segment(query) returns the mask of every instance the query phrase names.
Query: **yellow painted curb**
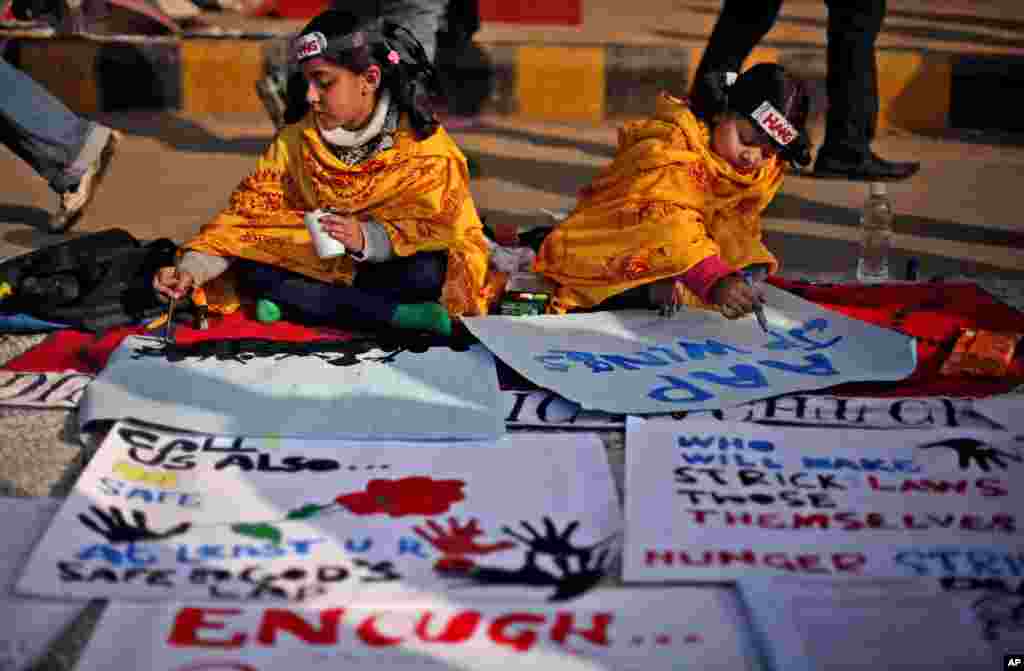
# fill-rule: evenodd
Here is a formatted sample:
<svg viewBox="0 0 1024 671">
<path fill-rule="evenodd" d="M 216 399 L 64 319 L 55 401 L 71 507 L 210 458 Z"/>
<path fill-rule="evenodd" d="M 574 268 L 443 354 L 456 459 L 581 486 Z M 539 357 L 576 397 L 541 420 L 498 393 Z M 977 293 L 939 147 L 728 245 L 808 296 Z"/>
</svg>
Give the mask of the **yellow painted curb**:
<svg viewBox="0 0 1024 671">
<path fill-rule="evenodd" d="M 181 64 L 182 110 L 187 113 L 200 114 L 242 113 L 263 112 L 263 107 L 255 90 L 255 84 L 263 75 L 263 53 L 261 44 L 257 41 L 189 39 L 181 43 Z"/>
<path fill-rule="evenodd" d="M 696 73 L 705 49 L 702 47 L 691 47 L 689 50 L 689 57 L 686 66 L 686 77 L 687 87 L 686 94 L 689 95 L 694 85 L 696 78 Z"/>
<path fill-rule="evenodd" d="M 516 61 L 516 95 L 519 113 L 525 116 L 552 120 L 581 121 L 599 121 L 604 119 L 606 90 L 605 51 L 603 47 L 576 47 L 522 46 L 517 48 Z"/>
<path fill-rule="evenodd" d="M 882 52 L 877 55 L 880 108 L 879 115 L 879 127 L 897 127 L 909 130 L 939 130 L 948 127 L 952 80 L 952 63 L 949 57 L 908 52 L 902 53 Z"/>
<path fill-rule="evenodd" d="M 90 115 L 101 111 L 101 101 L 97 77 L 98 44 L 82 40 L 25 40 L 20 43 L 20 68 L 46 88 L 77 114 Z"/>
<path fill-rule="evenodd" d="M 760 63 L 780 63 L 782 59 L 782 53 L 780 49 L 772 47 L 756 47 L 743 65 L 743 70 L 748 69 L 754 65 Z"/>
</svg>

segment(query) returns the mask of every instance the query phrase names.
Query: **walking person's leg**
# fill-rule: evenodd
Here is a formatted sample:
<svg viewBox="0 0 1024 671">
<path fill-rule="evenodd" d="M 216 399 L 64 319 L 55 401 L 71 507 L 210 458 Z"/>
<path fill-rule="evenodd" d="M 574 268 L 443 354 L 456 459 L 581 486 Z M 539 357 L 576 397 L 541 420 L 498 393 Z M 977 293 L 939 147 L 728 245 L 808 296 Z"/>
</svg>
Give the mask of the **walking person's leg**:
<svg viewBox="0 0 1024 671">
<path fill-rule="evenodd" d="M 704 94 L 706 85 L 704 79 L 709 72 L 731 71 L 739 73 L 743 63 L 761 39 L 770 31 L 776 20 L 782 4 L 782 0 L 725 0 L 721 11 L 710 36 L 697 69 L 691 88 L 691 97 L 698 102 Z"/>
<path fill-rule="evenodd" d="M 62 232 L 72 225 L 84 211 L 104 174 L 115 149 L 118 135 L 109 128 L 79 117 L 36 81 L 0 58 L 0 89 L 5 92 L 0 98 L 0 131 L 4 144 L 33 168 L 60 197 L 59 209 L 50 222 L 51 232 Z"/>
<path fill-rule="evenodd" d="M 905 179 L 918 171 L 919 163 L 887 162 L 873 154 L 870 146 L 874 138 L 879 110 L 879 100 L 875 46 L 886 12 L 886 0 L 863 0 L 856 2 L 841 0 L 825 0 L 828 7 L 827 83 L 828 103 L 825 140 L 818 153 L 814 171 L 821 175 L 856 179 L 879 180 Z"/>
</svg>

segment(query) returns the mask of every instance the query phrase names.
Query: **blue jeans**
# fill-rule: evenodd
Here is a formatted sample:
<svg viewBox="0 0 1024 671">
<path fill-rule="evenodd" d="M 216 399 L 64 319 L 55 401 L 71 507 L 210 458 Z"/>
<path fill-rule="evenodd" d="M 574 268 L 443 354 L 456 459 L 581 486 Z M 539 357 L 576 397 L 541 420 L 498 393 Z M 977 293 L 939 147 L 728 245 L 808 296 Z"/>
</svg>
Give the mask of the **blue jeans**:
<svg viewBox="0 0 1024 671">
<path fill-rule="evenodd" d="M 0 59 L 0 133 L 5 145 L 26 162 L 60 195 L 76 187 L 90 162 L 80 160 L 91 134 L 107 130 L 101 126 L 78 116 L 36 81 L 4 60 Z"/>
<path fill-rule="evenodd" d="M 353 286 L 346 286 L 327 283 L 267 264 L 241 259 L 235 260 L 235 270 L 244 281 L 246 289 L 256 297 L 269 299 L 313 322 L 329 324 L 346 323 L 367 323 L 374 326 L 389 325 L 398 304 L 435 302 L 439 299 L 447 268 L 447 252 L 430 252 L 401 257 L 382 263 L 364 263 L 359 265 Z"/>
</svg>

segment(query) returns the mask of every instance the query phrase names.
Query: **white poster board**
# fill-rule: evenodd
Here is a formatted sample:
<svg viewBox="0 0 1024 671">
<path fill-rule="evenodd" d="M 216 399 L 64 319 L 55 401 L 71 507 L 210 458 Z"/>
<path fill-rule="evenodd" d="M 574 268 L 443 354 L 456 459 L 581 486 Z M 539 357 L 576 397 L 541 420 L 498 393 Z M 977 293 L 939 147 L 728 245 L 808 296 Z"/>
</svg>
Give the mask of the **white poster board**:
<svg viewBox="0 0 1024 671">
<path fill-rule="evenodd" d="M 584 429 L 590 430 L 611 429 L 621 430 L 625 424 L 625 415 L 584 410 L 579 404 L 568 400 L 554 392 L 543 390 L 506 390 L 501 392 L 505 413 L 506 426 L 510 428 L 533 427 L 550 427 Z"/>
<path fill-rule="evenodd" d="M 584 593 L 607 574 L 620 552 L 621 515 L 603 445 L 593 434 L 513 434 L 493 442 L 411 443 L 321 441 L 205 437 L 121 423 L 111 430 L 28 563 L 16 587 L 20 593 L 82 598 L 270 603 L 337 604 L 362 599 L 407 601 L 449 591 L 453 599 L 502 599 L 568 600 Z"/>
<path fill-rule="evenodd" d="M 627 528 L 623 578 L 633 581 L 688 580 L 728 580 L 755 575 L 824 575 L 845 579 L 885 577 L 997 576 L 1024 561 L 1024 437 L 1003 431 L 940 429 L 929 431 L 887 431 L 790 428 L 700 420 L 672 423 L 630 419 L 627 425 L 625 504 Z"/>
<path fill-rule="evenodd" d="M 833 428 L 892 429 L 979 428 L 984 429 L 1001 429 L 1024 420 L 1010 418 L 1011 412 L 995 399 L 974 400 L 966 398 L 930 397 L 903 397 L 883 398 L 798 394 L 791 394 L 720 409 L 699 411 L 682 411 L 650 416 L 648 421 L 680 421 L 688 419 L 712 419 L 729 422 L 741 421 L 784 426 L 813 426 Z M 501 393 L 505 408 L 505 419 L 507 427 L 541 427 L 587 429 L 623 429 L 627 415 L 584 410 L 578 405 L 548 390 L 506 390 Z"/>
<path fill-rule="evenodd" d="M 94 420 L 134 419 L 155 424 L 225 435 L 276 435 L 311 438 L 329 437 L 399 439 L 493 438 L 504 432 L 496 371 L 492 356 L 478 345 L 459 353 L 447 347 L 432 347 L 423 352 L 401 351 L 392 354 L 376 349 L 357 355 L 355 365 L 338 364 L 346 360 L 344 352 L 317 352 L 304 356 L 246 356 L 219 359 L 214 352 L 173 361 L 162 355 L 163 342 L 156 338 L 131 336 L 113 352 L 106 367 L 84 393 L 78 421 L 83 429 Z"/>
<path fill-rule="evenodd" d="M 1005 426 L 1006 430 L 1017 431 L 1024 431 L 1024 395 L 1005 396 L 986 398 L 976 402 L 979 408 L 984 408 L 983 412 L 994 420 Z"/>
<path fill-rule="evenodd" d="M 755 629 L 772 666 L 779 671 L 861 671 L 868 668 L 907 671 L 1004 669 L 1004 655 L 1024 652 L 1024 594 L 1001 590 L 982 590 L 968 580 L 934 581 L 916 579 L 857 582 L 785 578 L 740 580 L 741 597 L 749 609 Z M 1021 584 L 1019 577 L 1010 582 Z"/>
<path fill-rule="evenodd" d="M 77 407 L 85 388 L 93 379 L 92 375 L 72 371 L 58 372 L 28 372 L 0 371 L 0 405 L 22 407 L 47 407 L 68 409 Z"/>
<path fill-rule="evenodd" d="M 247 671 L 344 669 L 348 671 L 388 671 L 415 668 L 467 671 L 503 671 L 511 669 L 554 671 L 667 671 L 684 668 L 729 671 L 751 671 L 762 668 L 753 648 L 735 591 L 724 587 L 679 587 L 666 589 L 601 589 L 587 596 L 585 604 L 529 605 L 513 603 L 466 607 L 454 602 L 440 602 L 415 608 L 374 608 L 359 605 L 331 611 L 290 608 L 259 608 L 215 609 L 184 605 L 148 606 L 113 604 L 108 609 L 75 671 L 105 671 L 116 668 L 156 671 Z"/>
<path fill-rule="evenodd" d="M 0 671 L 21 671 L 29 668 L 59 634 L 83 609 L 85 604 L 64 603 L 51 600 L 29 599 L 15 596 L 12 591 L 16 577 L 34 545 L 58 509 L 60 502 L 54 499 L 33 499 L 2 497 L 0 501 L 0 525 L 6 538 L 0 545 L 0 655 Z"/>
<path fill-rule="evenodd" d="M 489 350 L 533 383 L 581 404 L 583 408 L 620 413 L 641 414 L 719 408 L 786 393 L 825 388 L 845 382 L 899 380 L 912 373 L 917 362 L 914 338 L 850 318 L 770 286 L 764 286 L 769 334 L 761 330 L 754 316 L 732 321 L 708 310 L 687 310 L 668 320 L 649 310 L 516 317 L 493 316 L 464 319 L 469 329 Z"/>
</svg>

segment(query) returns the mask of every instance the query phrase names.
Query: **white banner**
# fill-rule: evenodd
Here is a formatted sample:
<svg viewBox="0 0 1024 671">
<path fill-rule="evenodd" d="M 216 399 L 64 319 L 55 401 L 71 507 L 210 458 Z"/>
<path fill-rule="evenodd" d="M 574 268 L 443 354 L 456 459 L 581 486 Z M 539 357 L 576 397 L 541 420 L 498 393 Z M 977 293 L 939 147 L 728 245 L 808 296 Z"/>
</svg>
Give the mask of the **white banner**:
<svg viewBox="0 0 1024 671">
<path fill-rule="evenodd" d="M 18 583 L 19 593 L 84 598 L 209 601 L 333 605 L 359 599 L 407 601 L 449 591 L 452 599 L 502 599 L 567 600 L 581 595 L 601 580 L 619 553 L 621 514 L 602 442 L 593 434 L 514 434 L 492 442 L 411 443 L 320 441 L 204 436 L 118 423 L 110 432 L 34 552 Z"/>
<path fill-rule="evenodd" d="M 645 422 L 631 418 L 627 426 L 625 579 L 639 581 L 682 580 L 727 580 L 756 575 L 818 574 L 847 579 L 871 577 L 993 577 L 1024 567 L 1024 538 L 1021 513 L 1024 509 L 1024 436 L 1002 431 L 939 429 L 931 431 L 874 431 L 789 428 L 699 420 L 676 423 Z"/>
<path fill-rule="evenodd" d="M 30 599 L 15 596 L 12 591 L 16 578 L 31 550 L 58 509 L 59 501 L 54 499 L 0 498 L 0 528 L 4 530 L 5 540 L 0 545 L 0 655 L 0 671 L 25 671 L 42 655 L 61 632 L 79 613 L 85 605 L 50 600 Z"/>
<path fill-rule="evenodd" d="M 67 408 L 76 408 L 85 389 L 93 380 L 94 376 L 74 371 L 37 373 L 28 372 L 0 371 L 0 405 L 7 406 Z"/>
<path fill-rule="evenodd" d="M 133 336 L 125 339 L 83 397 L 78 421 L 83 429 L 94 420 L 134 419 L 160 425 L 224 435 L 274 435 L 309 438 L 407 439 L 492 438 L 504 432 L 494 358 L 479 345 L 460 353 L 445 347 L 432 347 L 423 352 L 370 350 L 366 352 L 317 351 L 314 343 L 297 343 L 311 348 L 305 355 L 253 354 L 252 348 L 235 354 L 218 353 L 216 340 L 189 345 L 181 359 L 169 360 L 160 339 Z"/>
<path fill-rule="evenodd" d="M 703 411 L 684 411 L 649 416 L 649 421 L 668 421 L 688 419 L 712 419 L 731 422 L 740 421 L 783 426 L 815 426 L 825 428 L 903 429 L 964 428 L 1003 429 L 1012 426 L 1014 421 L 1008 407 L 1003 407 L 1002 399 L 971 400 L 966 398 L 920 397 L 881 398 L 821 396 L 794 394 L 756 401 L 733 407 Z M 502 392 L 505 410 L 505 420 L 508 427 L 543 427 L 592 429 L 622 429 L 625 425 L 626 415 L 583 410 L 579 404 L 568 401 L 554 392 L 543 390 L 508 390 Z"/>
<path fill-rule="evenodd" d="M 1004 396 L 987 398 L 977 403 L 986 415 L 1009 430 L 1024 431 L 1024 396 Z"/>
<path fill-rule="evenodd" d="M 625 415 L 583 410 L 579 404 L 567 400 L 556 393 L 544 390 L 502 390 L 506 426 L 510 428 L 535 427 L 575 428 L 588 430 L 599 429 L 622 429 L 625 425 Z"/>
<path fill-rule="evenodd" d="M 446 601 L 414 608 L 372 608 L 360 606 L 323 610 L 288 608 L 205 608 L 198 606 L 141 606 L 116 603 L 109 606 L 76 670 L 145 669 L 149 671 L 311 671 L 325 669 L 384 671 L 415 668 L 467 671 L 503 671 L 511 669 L 554 671 L 668 671 L 680 668 L 731 671 L 760 669 L 734 589 L 718 587 L 679 587 L 652 589 L 601 589 L 587 596 L 585 604 L 542 605 L 488 604 L 470 608 Z"/>
<path fill-rule="evenodd" d="M 983 588 L 984 580 L 952 579 L 941 582 L 918 580 L 893 580 L 849 583 L 795 578 L 739 581 L 740 591 L 774 669 L 789 671 L 860 671 L 871 668 L 901 671 L 936 669 L 967 671 L 1012 668 L 1004 665 L 1004 656 L 1024 652 L 1024 593 L 1019 589 L 1023 581 L 1018 577 L 1009 580 L 1017 586 L 1014 591 Z"/>
<path fill-rule="evenodd" d="M 774 287 L 764 286 L 770 334 L 762 331 L 753 317 L 732 321 L 708 310 L 685 310 L 672 319 L 661 318 L 652 311 L 642 310 L 517 317 L 490 316 L 465 319 L 468 328 L 494 354 L 533 383 L 580 404 L 584 408 L 616 413 L 644 414 L 720 408 L 787 393 L 824 388 L 846 382 L 900 380 L 914 371 L 916 359 L 915 339 L 828 310 Z"/>
</svg>

